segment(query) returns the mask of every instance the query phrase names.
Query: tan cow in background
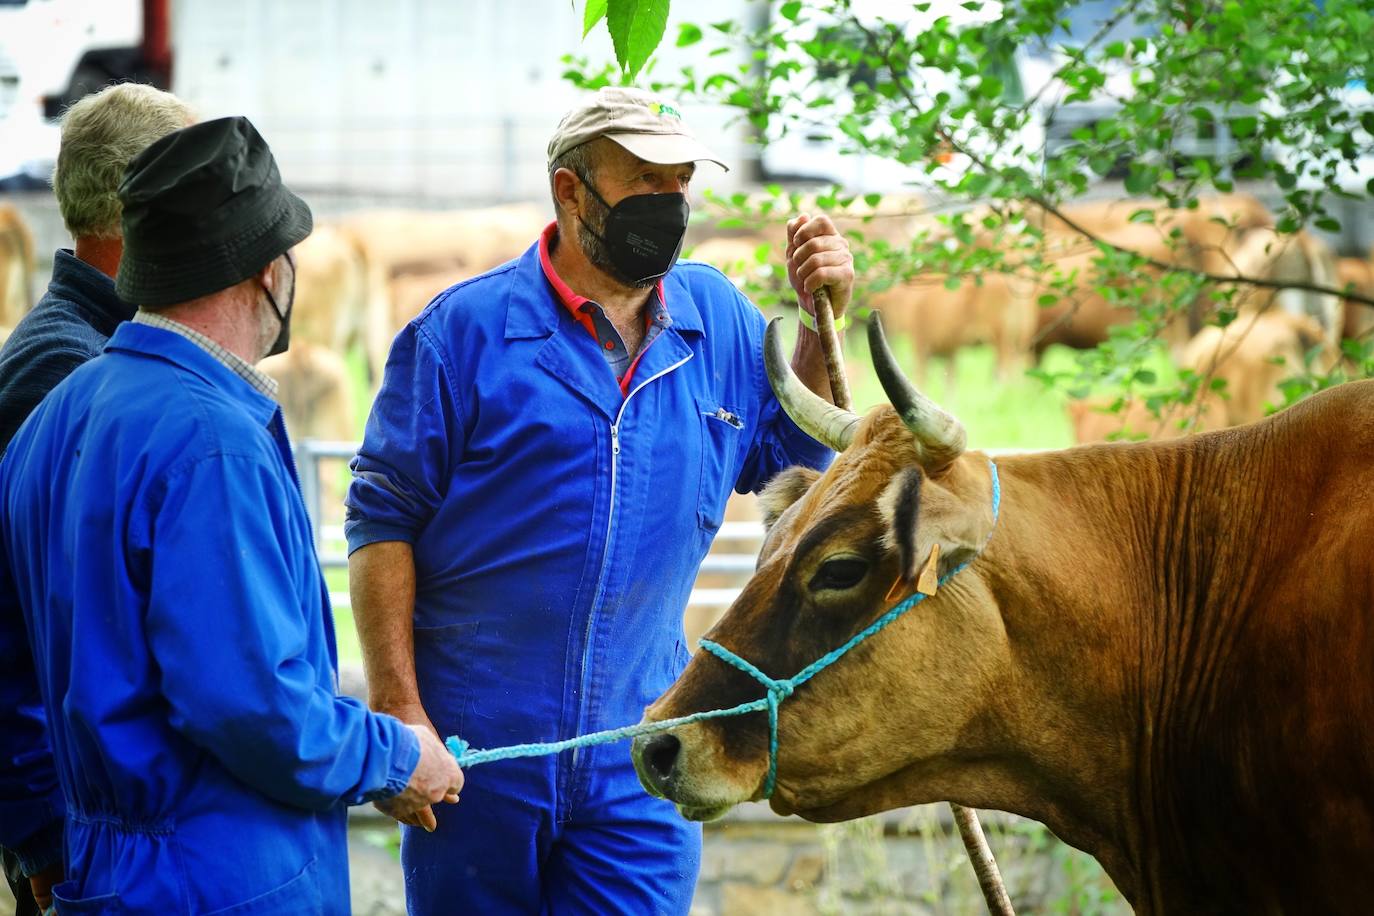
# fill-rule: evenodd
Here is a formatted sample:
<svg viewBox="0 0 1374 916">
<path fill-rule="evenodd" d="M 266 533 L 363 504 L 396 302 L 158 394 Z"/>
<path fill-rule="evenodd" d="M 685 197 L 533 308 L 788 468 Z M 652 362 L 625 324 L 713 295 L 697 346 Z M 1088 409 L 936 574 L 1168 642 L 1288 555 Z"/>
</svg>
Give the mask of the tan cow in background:
<svg viewBox="0 0 1374 916">
<path fill-rule="evenodd" d="M 740 289 L 749 279 L 761 280 L 766 278 L 771 266 L 786 266 L 782 255 L 785 250 L 785 232 L 780 230 L 774 240 L 759 234 L 727 236 L 723 235 L 708 238 L 693 246 L 683 254 L 684 259 L 703 262 L 717 268 Z M 760 260 L 759 253 L 762 248 L 767 248 L 764 258 Z"/>
<path fill-rule="evenodd" d="M 260 361 L 259 368 L 279 383 L 278 399 L 292 440 L 319 439 L 334 441 L 352 441 L 360 435 L 351 401 L 346 361 L 342 355 L 320 345 L 293 340 L 287 352 Z"/>
<path fill-rule="evenodd" d="M 1068 402 L 1067 409 L 1076 441 L 1080 443 L 1103 441 L 1115 437 L 1165 439 L 1255 422 L 1286 403 L 1280 383 L 1305 371 L 1307 353 L 1317 348 L 1310 370 L 1321 374 L 1331 369 L 1339 357 L 1339 350 L 1330 344 L 1325 329 L 1313 319 L 1272 306 L 1264 312 L 1246 310 L 1224 328 L 1212 325 L 1203 329 L 1185 346 L 1179 363 L 1203 379 L 1196 403 L 1165 408 L 1157 418 L 1141 400 L 1130 400 L 1118 411 L 1110 411 L 1111 400 L 1093 399 Z M 1213 379 L 1226 383 L 1220 391 L 1212 390 Z"/>
<path fill-rule="evenodd" d="M 1343 288 L 1350 284 L 1354 291 L 1367 297 L 1374 298 L 1374 251 L 1369 258 L 1342 258 L 1337 261 L 1336 269 L 1338 285 Z M 1342 336 L 1346 338 L 1361 338 L 1374 332 L 1374 306 L 1344 298 L 1343 305 Z"/>
<path fill-rule="evenodd" d="M 1234 254 L 1235 270 L 1241 275 L 1274 281 L 1293 282 L 1334 289 L 1339 287 L 1336 259 L 1328 245 L 1305 230 L 1281 237 L 1272 230 L 1260 229 L 1247 235 L 1242 245 Z M 1343 330 L 1344 316 L 1341 298 L 1337 295 L 1293 288 L 1277 290 L 1250 287 L 1241 289 L 1240 301 L 1241 307 L 1262 312 L 1272 305 L 1290 314 L 1309 317 L 1321 325 L 1327 343 L 1337 347 Z"/>
<path fill-rule="evenodd" d="M 527 204 L 456 211 L 364 210 L 321 224 L 296 250 L 297 292 L 293 316 L 292 346 L 287 353 L 263 362 L 263 369 L 279 381 L 284 414 L 293 437 L 350 440 L 360 435 L 349 391 L 346 355 L 354 346 L 361 348 L 370 389 L 376 391 L 390 345 L 396 333 L 442 289 L 518 256 L 536 239 L 546 222 L 544 209 Z"/>
<path fill-rule="evenodd" d="M 1036 286 L 1030 281 L 1000 273 L 987 273 L 979 277 L 964 277 L 954 290 L 946 287 L 943 274 L 911 280 L 870 295 L 863 304 L 882 313 L 893 331 L 907 336 L 915 350 L 917 370 L 924 379 L 932 356 L 950 360 L 959 348 L 985 342 L 994 347 L 998 379 L 1005 380 L 1025 369 L 1037 323 Z M 953 382 L 954 373 L 947 372 L 947 382 Z"/>
<path fill-rule="evenodd" d="M 1086 349 L 1105 341 L 1112 326 L 1137 319 L 1137 309 L 1112 302 L 1102 289 L 1097 262 L 1103 255 L 1092 239 L 1070 228 L 1070 223 L 1101 240 L 1159 262 L 1220 274 L 1234 273 L 1232 257 L 1252 231 L 1273 226 L 1273 217 L 1260 201 L 1248 195 L 1223 195 L 1201 199 L 1195 210 L 1172 210 L 1151 199 L 1105 200 L 1067 205 L 1060 209 L 1067 221 L 1032 209 L 1028 222 L 1045 229 L 1044 244 L 1017 248 L 1014 226 L 999 241 L 985 240 L 983 244 L 1010 245 L 1006 262 L 1014 266 L 1035 255 L 1049 263 L 1037 282 L 1028 276 L 1034 268 L 1015 271 L 1015 278 L 984 274 L 981 286 L 968 278 L 954 291 L 943 289 L 943 275 L 920 275 L 873 296 L 870 303 L 885 312 L 889 325 L 913 338 L 921 364 L 930 355 L 949 355 L 962 346 L 983 342 L 995 345 L 1000 373 L 1019 365 L 1032 347 L 1037 355 L 1052 343 Z M 1201 325 L 1201 308 L 1191 303 L 1163 328 L 1163 337 L 1176 353 L 1182 350 L 1192 328 Z M 907 216 L 905 225 L 913 231 L 926 230 L 936 243 L 946 232 L 930 215 Z M 1130 216 L 1141 209 L 1151 212 L 1153 222 L 1131 222 Z M 1038 301 L 1049 294 L 1058 298 L 1051 306 L 1039 307 Z M 1147 282 L 1147 295 L 1164 294 Z M 978 211 L 971 211 L 969 222 L 979 225 Z M 1176 228 L 1180 238 L 1170 239 Z"/>
<path fill-rule="evenodd" d="M 32 235 L 17 209 L 11 205 L 0 203 L 0 343 L 34 304 L 32 296 L 35 271 L 35 247 Z"/>
<path fill-rule="evenodd" d="M 449 280 L 443 287 L 477 275 L 516 257 L 534 243 L 551 218 L 546 205 L 514 204 L 495 207 L 450 211 L 377 210 L 353 213 L 339 221 L 340 228 L 349 233 L 362 253 L 366 271 L 368 293 L 364 335 L 369 373 L 374 388 L 379 384 L 386 357 L 395 334 L 428 303 L 429 298 L 396 299 L 392 281 L 400 274 L 445 274 Z"/>
<path fill-rule="evenodd" d="M 293 439 L 354 440 L 359 434 L 350 395 L 345 357 L 350 347 L 363 339 L 361 331 L 367 308 L 366 274 L 362 254 L 349 234 L 331 222 L 321 222 L 293 251 L 296 268 L 296 288 L 293 308 L 291 345 L 286 353 L 263 360 L 260 367 L 280 384 L 278 395 L 288 430 Z"/>
<path fill-rule="evenodd" d="M 1110 244 L 1164 264 L 1220 275 L 1236 274 L 1235 257 L 1255 231 L 1273 226 L 1273 217 L 1259 200 L 1248 195 L 1222 195 L 1200 199 L 1196 209 L 1169 209 L 1155 201 L 1134 199 L 1099 201 L 1064 206 L 1060 211 L 1076 226 Z M 1136 317 L 1135 309 L 1113 306 L 1095 288 L 1097 271 L 1094 262 L 1102 256 L 1090 239 L 1070 229 L 1065 222 L 1053 216 L 1045 217 L 1047 255 L 1056 263 L 1052 276 L 1076 277 L 1075 292 L 1041 311 L 1036 337 L 1037 352 L 1054 342 L 1077 348 L 1089 348 L 1107 339 L 1108 328 Z M 1165 339 L 1176 349 L 1204 322 L 1206 293 L 1166 329 Z M 1143 209 L 1152 213 L 1153 222 L 1130 222 L 1131 215 Z M 1171 236 L 1176 228 L 1180 235 L 1176 241 Z"/>
</svg>

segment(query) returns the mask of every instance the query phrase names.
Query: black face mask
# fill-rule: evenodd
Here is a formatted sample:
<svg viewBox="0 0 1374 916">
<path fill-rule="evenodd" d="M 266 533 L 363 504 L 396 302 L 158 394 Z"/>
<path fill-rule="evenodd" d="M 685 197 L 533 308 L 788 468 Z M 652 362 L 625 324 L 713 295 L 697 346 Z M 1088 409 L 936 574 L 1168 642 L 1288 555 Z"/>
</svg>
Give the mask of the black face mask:
<svg viewBox="0 0 1374 916">
<path fill-rule="evenodd" d="M 677 192 L 635 195 L 623 199 L 614 205 L 609 205 L 590 183 L 579 176 L 586 188 L 607 210 L 603 235 L 598 234 L 579 216 L 583 226 L 606 247 L 612 263 L 630 285 L 644 285 L 666 274 L 677 260 L 683 244 L 689 216 L 689 206 L 685 195 Z"/>
<path fill-rule="evenodd" d="M 281 322 L 279 334 L 266 355 L 273 356 L 285 352 L 289 346 L 291 316 L 294 302 L 296 279 L 296 271 L 291 253 L 287 252 L 285 256 L 287 262 L 291 269 L 291 287 L 284 312 L 278 305 L 270 290 L 264 285 L 264 291 Z"/>
</svg>

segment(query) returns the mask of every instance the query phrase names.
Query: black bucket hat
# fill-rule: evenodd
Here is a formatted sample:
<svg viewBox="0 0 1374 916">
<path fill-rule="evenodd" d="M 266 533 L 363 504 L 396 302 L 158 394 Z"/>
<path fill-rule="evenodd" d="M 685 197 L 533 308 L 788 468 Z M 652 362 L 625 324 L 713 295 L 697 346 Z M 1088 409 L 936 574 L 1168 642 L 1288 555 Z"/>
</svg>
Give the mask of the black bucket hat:
<svg viewBox="0 0 1374 916">
<path fill-rule="evenodd" d="M 308 205 L 284 186 L 269 147 L 248 119 L 234 116 L 195 124 L 159 139 L 130 162 L 117 193 L 122 204 L 123 251 L 116 279 L 117 293 L 128 303 L 157 308 L 211 294 L 249 278 L 309 235 L 314 222 Z"/>
</svg>

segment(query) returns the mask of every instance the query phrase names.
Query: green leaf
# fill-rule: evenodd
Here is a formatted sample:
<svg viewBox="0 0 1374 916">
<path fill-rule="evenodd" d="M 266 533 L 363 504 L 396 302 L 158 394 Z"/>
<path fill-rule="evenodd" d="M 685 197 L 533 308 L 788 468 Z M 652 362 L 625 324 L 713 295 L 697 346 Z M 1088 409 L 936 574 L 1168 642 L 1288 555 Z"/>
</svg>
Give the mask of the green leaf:
<svg viewBox="0 0 1374 916">
<path fill-rule="evenodd" d="M 586 0 L 583 23 L 583 38 L 585 38 L 595 26 L 607 14 L 607 0 Z"/>
<path fill-rule="evenodd" d="M 882 195 L 879 193 L 869 193 L 864 195 L 864 200 L 867 205 L 872 208 L 876 208 L 882 199 Z"/>
<path fill-rule="evenodd" d="M 665 32 L 669 9 L 669 0 L 607 0 L 606 16 L 608 29 L 611 35 L 617 59 L 623 72 L 632 80 L 637 75 L 659 44 Z"/>
<path fill-rule="evenodd" d="M 801 0 L 790 0 L 781 5 L 780 11 L 780 15 L 787 20 L 796 22 L 802 6 Z"/>
<path fill-rule="evenodd" d="M 1328 216 L 1319 218 L 1315 220 L 1315 225 L 1319 228 L 1332 233 L 1339 233 L 1341 230 L 1341 223 L 1336 219 Z"/>
<path fill-rule="evenodd" d="M 1158 174 L 1158 168 L 1143 166 L 1137 163 L 1132 163 L 1124 184 L 1126 190 L 1132 194 L 1143 194 L 1151 189 Z"/>
<path fill-rule="evenodd" d="M 1258 118 L 1253 116 L 1244 116 L 1231 119 L 1229 123 L 1232 133 L 1239 138 L 1247 138 L 1251 136 L 1256 132 L 1258 125 Z"/>
<path fill-rule="evenodd" d="M 685 47 L 695 44 L 701 40 L 703 36 L 701 29 L 697 26 L 691 23 L 681 23 L 679 26 L 679 32 L 676 44 L 677 47 Z"/>
</svg>

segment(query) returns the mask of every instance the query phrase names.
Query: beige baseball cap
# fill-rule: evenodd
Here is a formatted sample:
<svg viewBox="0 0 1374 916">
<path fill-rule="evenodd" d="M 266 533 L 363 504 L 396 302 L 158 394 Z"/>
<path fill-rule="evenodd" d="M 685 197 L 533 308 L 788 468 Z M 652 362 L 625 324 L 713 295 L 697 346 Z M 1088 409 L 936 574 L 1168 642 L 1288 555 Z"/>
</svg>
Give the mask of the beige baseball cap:
<svg viewBox="0 0 1374 916">
<path fill-rule="evenodd" d="M 569 112 L 562 120 L 548 143 L 548 160 L 550 164 L 568 150 L 602 136 L 611 139 L 639 158 L 657 164 L 709 161 L 729 170 L 717 155 L 698 140 L 685 125 L 677 108 L 648 92 L 632 88 L 603 87 L 585 104 Z"/>
</svg>

